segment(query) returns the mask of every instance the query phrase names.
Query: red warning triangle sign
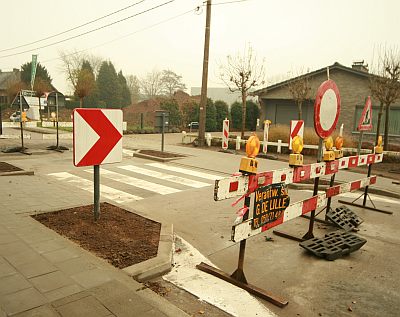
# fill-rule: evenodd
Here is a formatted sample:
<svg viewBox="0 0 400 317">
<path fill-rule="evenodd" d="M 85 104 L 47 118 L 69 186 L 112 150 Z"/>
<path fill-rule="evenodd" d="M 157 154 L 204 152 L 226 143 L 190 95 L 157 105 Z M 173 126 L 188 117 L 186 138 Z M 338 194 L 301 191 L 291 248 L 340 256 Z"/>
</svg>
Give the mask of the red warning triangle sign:
<svg viewBox="0 0 400 317">
<path fill-rule="evenodd" d="M 370 96 L 368 96 L 368 97 L 358 124 L 357 130 L 360 131 L 368 131 L 372 130 L 372 104 Z"/>
</svg>

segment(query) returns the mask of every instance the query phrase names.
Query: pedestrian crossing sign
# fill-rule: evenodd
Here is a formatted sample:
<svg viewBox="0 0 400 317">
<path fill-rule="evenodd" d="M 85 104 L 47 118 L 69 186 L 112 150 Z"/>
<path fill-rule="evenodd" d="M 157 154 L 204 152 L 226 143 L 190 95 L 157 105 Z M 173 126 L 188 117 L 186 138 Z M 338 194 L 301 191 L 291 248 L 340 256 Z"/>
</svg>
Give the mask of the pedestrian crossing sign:
<svg viewBox="0 0 400 317">
<path fill-rule="evenodd" d="M 372 105 L 370 96 L 368 96 L 361 116 L 358 125 L 357 130 L 360 131 L 368 131 L 372 130 Z"/>
</svg>

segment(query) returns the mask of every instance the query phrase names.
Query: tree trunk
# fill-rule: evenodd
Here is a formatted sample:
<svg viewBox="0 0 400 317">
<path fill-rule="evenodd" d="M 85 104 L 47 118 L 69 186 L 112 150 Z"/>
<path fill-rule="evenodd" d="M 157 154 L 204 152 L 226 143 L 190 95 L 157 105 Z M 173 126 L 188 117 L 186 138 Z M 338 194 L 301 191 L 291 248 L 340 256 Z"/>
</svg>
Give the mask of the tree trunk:
<svg viewBox="0 0 400 317">
<path fill-rule="evenodd" d="M 246 92 L 242 91 L 242 125 L 241 134 L 241 138 L 244 139 L 244 135 L 246 119 Z"/>
<path fill-rule="evenodd" d="M 384 144 L 383 148 L 386 152 L 388 150 L 389 140 L 389 120 L 390 104 L 387 104 L 386 106 L 385 121 L 384 138 Z"/>
<path fill-rule="evenodd" d="M 378 139 L 380 134 L 381 118 L 382 120 L 383 110 L 383 106 L 384 106 L 382 102 L 380 104 L 380 109 L 378 115 L 377 125 L 376 136 L 375 144 L 377 145 Z"/>
<path fill-rule="evenodd" d="M 298 104 L 298 120 L 302 120 L 302 101 L 298 101 L 297 106 Z"/>
</svg>

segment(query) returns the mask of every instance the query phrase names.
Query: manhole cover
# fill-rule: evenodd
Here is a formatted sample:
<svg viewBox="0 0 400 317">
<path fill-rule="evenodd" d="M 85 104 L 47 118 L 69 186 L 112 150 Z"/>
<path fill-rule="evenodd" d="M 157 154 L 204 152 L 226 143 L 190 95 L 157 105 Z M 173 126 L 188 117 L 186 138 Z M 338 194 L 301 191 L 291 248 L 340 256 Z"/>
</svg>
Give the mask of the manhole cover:
<svg viewBox="0 0 400 317">
<path fill-rule="evenodd" d="M 0 162 L 0 172 L 9 172 L 18 171 L 22 171 L 22 169 L 20 168 L 5 162 Z"/>
</svg>

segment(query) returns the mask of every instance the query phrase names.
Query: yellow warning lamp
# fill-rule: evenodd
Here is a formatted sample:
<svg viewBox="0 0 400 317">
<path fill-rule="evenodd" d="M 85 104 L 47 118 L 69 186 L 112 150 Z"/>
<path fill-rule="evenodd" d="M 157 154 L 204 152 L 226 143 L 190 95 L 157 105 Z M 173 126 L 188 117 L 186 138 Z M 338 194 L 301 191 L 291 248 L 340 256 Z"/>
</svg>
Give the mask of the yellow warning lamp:
<svg viewBox="0 0 400 317">
<path fill-rule="evenodd" d="M 333 150 L 332 151 L 333 145 L 333 138 L 330 136 L 324 140 L 325 149 L 323 157 L 324 162 L 325 161 L 331 161 L 335 160 L 335 154 Z"/>
<path fill-rule="evenodd" d="M 302 137 L 298 135 L 296 135 L 292 140 L 292 154 L 290 154 L 289 161 L 289 165 L 292 166 L 299 166 L 303 165 L 303 156 L 301 153 L 303 149 L 304 146 Z"/>
<path fill-rule="evenodd" d="M 382 138 L 381 134 L 378 138 L 377 144 L 374 149 L 375 149 L 375 154 L 382 154 L 383 152 L 382 141 L 383 143 Z"/>
<path fill-rule="evenodd" d="M 246 147 L 246 151 L 247 157 L 243 157 L 241 160 L 240 164 L 239 171 L 244 174 L 256 174 L 257 172 L 258 161 L 254 158 L 258 155 L 260 146 L 260 142 L 258 138 L 255 134 L 252 134 L 248 140 L 247 139 Z"/>
<path fill-rule="evenodd" d="M 25 111 L 23 111 L 22 114 L 21 118 L 22 116 L 22 122 L 26 122 L 27 120 L 27 115 Z"/>
<path fill-rule="evenodd" d="M 338 159 L 343 157 L 343 149 L 342 151 L 343 143 L 344 141 L 342 136 L 338 136 L 335 140 L 335 147 L 336 149 L 334 151 L 335 155 L 335 159 Z"/>
</svg>

